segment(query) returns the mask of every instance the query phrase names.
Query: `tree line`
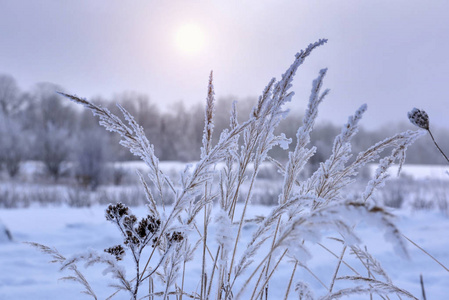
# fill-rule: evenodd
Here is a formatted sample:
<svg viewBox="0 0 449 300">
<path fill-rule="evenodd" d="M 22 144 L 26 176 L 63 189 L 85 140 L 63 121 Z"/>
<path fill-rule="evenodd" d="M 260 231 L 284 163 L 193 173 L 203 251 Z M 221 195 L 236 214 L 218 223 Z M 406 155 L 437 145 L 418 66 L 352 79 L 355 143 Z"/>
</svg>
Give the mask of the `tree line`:
<svg viewBox="0 0 449 300">
<path fill-rule="evenodd" d="M 100 179 L 105 171 L 105 163 L 137 159 L 125 149 L 120 146 L 115 135 L 105 133 L 91 113 L 76 106 L 56 92 L 65 92 L 64 88 L 52 83 L 38 83 L 30 91 L 24 91 L 19 88 L 15 79 L 9 75 L 0 75 L 0 170 L 5 170 L 10 177 L 14 177 L 19 173 L 21 162 L 28 160 L 37 160 L 43 162 L 49 176 L 56 180 L 63 176 L 68 165 L 79 182 L 94 186 L 100 184 Z M 201 146 L 204 120 L 204 107 L 201 103 L 187 107 L 181 102 L 174 104 L 170 109 L 162 110 L 160 106 L 146 95 L 133 92 L 124 92 L 109 98 L 95 97 L 88 100 L 107 108 L 120 116 L 116 103 L 120 104 L 134 116 L 136 120 L 144 129 L 160 160 L 193 161 L 198 160 Z M 312 165 L 324 160 L 330 153 L 334 137 L 340 132 L 341 127 L 327 122 L 322 122 L 317 124 L 312 134 L 312 144 L 317 146 L 317 152 L 312 158 Z M 404 123 L 369 131 L 362 128 L 354 141 L 354 154 L 409 125 L 404 118 Z M 407 151 L 407 163 L 439 164 L 444 162 L 426 138 L 422 138 Z M 219 98 L 216 104 L 215 121 L 216 133 L 229 126 L 229 119 L 232 103 L 235 99 L 226 97 Z M 290 146 L 294 148 L 296 130 L 301 124 L 302 115 L 290 113 L 277 129 L 293 140 Z M 251 112 L 251 108 L 257 97 L 238 100 L 238 113 L 243 119 Z M 449 132 L 444 129 L 437 129 L 436 136 L 443 148 L 449 149 Z M 284 152 L 274 148 L 270 153 L 275 159 L 283 160 L 287 159 Z"/>
</svg>

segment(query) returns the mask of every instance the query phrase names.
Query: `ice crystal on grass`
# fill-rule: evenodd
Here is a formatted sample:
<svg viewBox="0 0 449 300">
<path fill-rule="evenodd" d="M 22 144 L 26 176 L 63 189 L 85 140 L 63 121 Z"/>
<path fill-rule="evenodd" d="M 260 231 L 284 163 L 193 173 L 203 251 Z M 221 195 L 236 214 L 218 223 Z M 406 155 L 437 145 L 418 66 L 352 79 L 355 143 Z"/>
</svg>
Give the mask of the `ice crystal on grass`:
<svg viewBox="0 0 449 300">
<path fill-rule="evenodd" d="M 390 278 L 379 262 L 369 253 L 365 250 L 363 250 L 359 247 L 355 245 L 353 245 L 352 247 L 351 245 L 351 250 L 352 254 L 356 256 L 365 266 L 370 273 L 374 273 L 382 276 L 388 283 L 392 282 Z"/>
<path fill-rule="evenodd" d="M 364 242 L 357 230 L 358 223 L 364 222 L 385 232 L 385 238 L 393 244 L 396 250 L 406 256 L 407 252 L 403 238 L 394 222 L 393 216 L 373 201 L 374 191 L 382 186 L 388 177 L 387 171 L 394 163 L 403 164 L 406 150 L 421 135 L 423 131 L 407 131 L 381 141 L 352 158 L 351 141 L 358 131 L 358 124 L 367 108 L 364 104 L 350 117 L 334 141 L 330 157 L 321 163 L 309 178 L 301 179 L 302 172 L 317 148 L 310 146 L 312 131 L 318 115 L 318 108 L 330 91 L 323 88 L 327 69 L 322 69 L 313 83 L 302 126 L 296 131 L 296 144 L 285 163 L 270 158 L 270 150 L 278 145 L 287 150 L 292 140 L 283 133 L 276 134 L 276 128 L 288 113 L 285 104 L 291 101 L 294 94 L 290 89 L 296 72 L 313 50 L 328 41 L 322 39 L 296 54 L 294 61 L 278 81 L 274 78 L 269 81 L 245 122 L 237 122 L 237 104 L 232 104 L 229 128 L 220 133 L 217 144 L 213 144 L 215 99 L 212 71 L 208 84 L 200 160 L 182 171 L 178 185 L 162 172 L 152 144 L 145 135 L 142 128 L 124 108 L 119 106 L 126 123 L 106 109 L 76 96 L 62 94 L 71 100 L 90 109 L 106 129 L 118 133 L 123 139 L 119 142 L 149 166 L 148 178 L 138 172 L 148 203 L 149 214 L 139 219 L 124 203 L 110 204 L 106 210 L 106 219 L 115 225 L 123 240 L 122 244 L 110 247 L 101 256 L 92 251 L 67 259 L 55 250 L 38 244 L 32 244 L 53 257 L 53 261 L 62 265 L 62 269 L 72 271 L 73 276 L 66 277 L 82 284 L 87 294 L 95 298 L 95 294 L 76 264 L 82 261 L 88 266 L 98 263 L 106 264 L 106 272 L 113 274 L 116 290 L 111 297 L 124 289 L 132 299 L 166 299 L 175 294 L 177 298 L 212 299 L 268 299 L 272 293 L 269 282 L 277 275 L 279 265 L 287 261 L 294 267 L 284 294 L 287 299 L 291 288 L 295 289 L 300 299 L 315 299 L 310 288 L 312 282 L 306 282 L 295 270 L 302 268 L 314 275 L 306 261 L 313 259 L 312 245 L 322 246 L 338 259 L 329 284 L 312 275 L 326 290 L 320 299 L 333 299 L 356 294 L 378 294 L 383 297 L 391 293 L 413 298 L 410 293 L 394 285 L 377 260 L 359 245 Z M 281 191 L 276 197 L 277 203 L 265 217 L 257 219 L 256 224 L 245 228 L 249 221 L 248 213 L 261 166 L 268 161 L 275 165 L 283 177 Z M 362 194 L 349 199 L 342 189 L 358 181 L 358 173 L 365 164 L 378 161 L 379 167 Z M 349 248 L 360 261 L 359 265 L 349 266 L 354 276 L 339 276 L 339 269 Z M 413 110 L 410 116 L 412 122 L 422 128 L 428 129 L 428 119 L 425 113 Z M 341 242 L 341 255 L 334 254 L 325 245 L 328 240 Z M 130 259 L 134 264 L 134 274 L 128 278 L 119 264 L 127 263 Z M 342 281 L 354 282 L 356 286 L 338 290 L 336 283 Z M 197 289 L 184 285 L 186 277 L 197 281 Z M 163 207 L 164 199 L 169 197 L 175 201 L 171 207 Z M 201 258 L 200 266 L 194 267 L 190 263 L 196 256 Z M 216 215 L 212 217 L 212 207 L 216 203 Z M 361 277 L 368 270 L 369 278 Z M 386 149 L 391 149 L 390 153 L 382 155 Z M 213 223 L 215 230 L 209 230 Z"/>
</svg>

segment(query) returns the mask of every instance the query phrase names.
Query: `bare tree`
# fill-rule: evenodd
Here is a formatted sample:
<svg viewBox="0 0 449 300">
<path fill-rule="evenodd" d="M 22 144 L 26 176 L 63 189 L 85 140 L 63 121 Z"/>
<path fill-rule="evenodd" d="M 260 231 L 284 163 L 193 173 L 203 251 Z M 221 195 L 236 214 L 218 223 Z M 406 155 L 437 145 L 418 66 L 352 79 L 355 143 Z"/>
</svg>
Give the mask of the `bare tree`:
<svg viewBox="0 0 449 300">
<path fill-rule="evenodd" d="M 57 92 L 63 89 L 56 85 L 48 83 L 40 83 L 32 93 L 33 99 L 33 104 L 29 106 L 28 113 L 28 124 L 34 132 L 36 137 L 36 149 L 38 154 L 36 158 L 43 161 L 49 174 L 57 181 L 62 174 L 62 163 L 68 159 L 69 148 L 72 148 L 71 142 L 74 140 L 71 138 L 76 128 L 74 124 L 77 115 L 73 109 L 61 100 L 61 96 Z"/>
<path fill-rule="evenodd" d="M 21 128 L 20 120 L 11 118 L 7 116 L 4 116 L 0 111 L 0 164 L 6 167 L 6 169 L 10 177 L 15 177 L 18 173 L 20 169 L 20 163 L 25 157 L 27 153 L 27 147 L 29 135 Z"/>
<path fill-rule="evenodd" d="M 65 128 L 73 130 L 77 127 L 73 124 L 76 117 L 76 113 L 74 113 L 73 108 L 63 101 L 61 96 L 57 92 L 63 91 L 63 88 L 57 85 L 49 83 L 39 83 L 34 93 L 35 101 L 39 107 L 38 112 L 38 118 L 42 125 L 42 126 L 47 127 L 50 123 L 54 126 L 61 128 Z"/>
<path fill-rule="evenodd" d="M 183 103 L 179 101 L 170 112 L 162 116 L 160 135 L 161 138 L 160 153 L 162 160 L 175 160 L 186 161 L 199 159 L 200 158 L 196 155 L 201 146 L 201 133 L 194 132 L 196 129 L 201 128 L 204 116 L 204 111 L 193 108 L 189 110 L 185 107 Z"/>
<path fill-rule="evenodd" d="M 62 174 L 62 164 L 68 157 L 70 145 L 70 138 L 69 131 L 64 128 L 59 128 L 55 126 L 51 123 L 49 123 L 44 131 L 40 133 L 40 138 L 37 139 L 37 145 L 40 149 L 40 153 L 39 155 L 43 162 L 48 172 L 53 178 L 56 182 Z"/>
<path fill-rule="evenodd" d="M 0 108 L 2 112 L 5 116 L 10 116 L 14 114 L 19 111 L 22 106 L 24 102 L 24 98 L 21 95 L 20 89 L 18 87 L 16 81 L 12 76 L 4 74 L 0 74 Z"/>
<path fill-rule="evenodd" d="M 76 156 L 75 158 L 77 162 L 76 173 L 76 177 L 79 183 L 94 190 L 101 183 L 101 179 L 104 172 L 105 164 L 104 149 L 105 142 L 104 144 L 105 139 L 102 130 L 100 133 L 98 129 L 82 133 L 80 133 L 77 139 L 76 152 Z"/>
</svg>

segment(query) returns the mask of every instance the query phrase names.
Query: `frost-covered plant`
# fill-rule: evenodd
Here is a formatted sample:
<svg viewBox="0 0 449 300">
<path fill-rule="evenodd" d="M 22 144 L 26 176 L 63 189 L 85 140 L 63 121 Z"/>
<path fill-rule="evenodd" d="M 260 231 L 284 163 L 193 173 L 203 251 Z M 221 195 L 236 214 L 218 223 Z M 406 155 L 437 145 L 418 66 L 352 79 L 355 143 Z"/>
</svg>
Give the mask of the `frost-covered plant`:
<svg viewBox="0 0 449 300">
<path fill-rule="evenodd" d="M 173 294 L 178 299 L 268 299 L 275 289 L 279 296 L 279 287 L 270 287 L 270 281 L 276 274 L 281 263 L 291 263 L 292 270 L 288 284 L 282 293 L 288 298 L 293 288 L 301 299 L 333 299 L 355 294 L 377 294 L 384 298 L 389 294 L 416 299 L 412 294 L 394 285 L 377 260 L 360 246 L 362 239 L 355 233 L 359 222 L 365 222 L 385 232 L 385 238 L 393 244 L 398 253 L 407 256 L 404 239 L 395 225 L 393 216 L 373 200 L 373 192 L 383 185 L 388 176 L 388 168 L 395 163 L 403 164 L 406 150 L 423 132 L 419 131 L 405 131 L 377 143 L 352 158 L 351 140 L 358 131 L 358 124 L 367 107 L 363 104 L 348 120 L 334 141 L 331 154 L 307 180 L 300 180 L 300 174 L 317 149 L 310 145 L 310 136 L 317 117 L 319 105 L 330 92 L 321 88 L 328 69 L 322 69 L 314 81 L 302 126 L 297 130 L 295 147 L 284 164 L 270 157 L 270 151 L 276 144 L 287 150 L 291 140 L 283 134 L 275 135 L 275 129 L 289 112 L 283 106 L 291 100 L 294 93 L 290 91 L 296 71 L 314 49 L 328 42 L 324 38 L 296 54 L 294 62 L 277 82 L 273 77 L 263 91 L 245 123 L 238 123 L 236 103 L 232 106 L 229 128 L 221 132 L 218 144 L 212 145 L 215 101 L 212 72 L 209 81 L 200 161 L 193 166 L 187 166 L 177 184 L 161 171 L 153 146 L 132 116 L 119 105 L 127 124 L 108 110 L 76 96 L 63 94 L 71 100 L 91 110 L 107 130 L 118 133 L 122 138 L 120 143 L 145 162 L 150 170 L 146 177 L 138 173 L 148 201 L 149 214 L 140 220 L 123 204 L 110 205 L 106 211 L 106 218 L 117 226 L 124 243 L 107 248 L 102 255 L 92 251 L 67 259 L 53 249 L 37 244 L 33 244 L 54 257 L 55 261 L 75 274 L 68 278 L 83 284 L 86 293 L 96 298 L 94 291 L 77 267 L 77 263 L 84 261 L 89 265 L 103 262 L 116 281 L 114 295 L 123 290 L 127 291 L 131 299 L 167 299 Z M 248 220 L 248 211 L 262 162 L 272 162 L 284 177 L 277 203 L 265 217 Z M 337 258 L 337 262 L 327 279 L 317 277 L 307 263 L 313 256 L 310 250 L 311 245 L 321 246 Z M 380 165 L 363 193 L 349 199 L 342 189 L 352 185 L 358 178 L 358 173 L 363 166 L 378 160 Z M 320 298 L 315 297 L 311 289 L 312 283 L 297 273 L 298 268 L 310 272 L 325 289 Z M 134 264 L 134 274 L 127 276 L 121 264 L 126 261 L 125 254 L 130 255 Z M 341 252 L 337 255 L 325 245 L 324 236 L 341 244 Z M 190 272 L 189 263 L 196 256 L 201 258 L 201 273 Z M 185 288 L 185 277 L 191 278 L 197 275 L 198 288 Z M 344 259 L 349 254 L 359 260 L 359 265 L 350 266 Z M 341 264 L 347 265 L 353 274 L 341 274 Z M 167 198 L 174 199 L 172 207 L 164 207 Z M 243 233 L 250 230 L 248 242 L 244 242 Z M 256 223 L 249 229 L 243 229 L 248 222 Z M 247 189 L 243 198 L 240 193 L 244 184 Z M 204 225 L 201 229 L 197 224 L 201 218 Z M 387 148 L 392 152 L 381 157 Z"/>
<path fill-rule="evenodd" d="M 437 148 L 446 160 L 449 162 L 449 159 L 436 142 L 430 129 L 430 122 L 428 114 L 423 110 L 417 109 L 418 108 L 414 108 L 407 114 L 409 119 L 412 124 L 427 131 L 432 139 L 432 140 Z"/>
</svg>

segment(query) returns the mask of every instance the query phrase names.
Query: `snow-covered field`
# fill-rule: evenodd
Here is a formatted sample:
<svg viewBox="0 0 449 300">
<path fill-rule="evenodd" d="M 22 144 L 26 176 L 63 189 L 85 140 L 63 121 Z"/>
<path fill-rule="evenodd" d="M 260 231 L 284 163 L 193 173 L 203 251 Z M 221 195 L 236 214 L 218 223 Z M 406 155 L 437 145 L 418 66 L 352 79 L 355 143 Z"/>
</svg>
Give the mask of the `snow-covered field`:
<svg viewBox="0 0 449 300">
<path fill-rule="evenodd" d="M 9 228 L 15 241 L 0 244 L 0 299 L 89 299 L 79 292 L 82 287 L 72 282 L 57 280 L 69 273 L 58 273 L 58 266 L 48 263 L 50 257 L 41 253 L 23 242 L 32 241 L 55 247 L 63 254 L 68 256 L 85 251 L 91 248 L 101 252 L 106 248 L 121 242 L 114 226 L 104 219 L 104 207 L 96 206 L 89 208 L 75 209 L 66 207 L 15 209 L 0 210 L 0 215 L 3 221 Z M 449 273 L 411 244 L 409 246 L 411 260 L 405 260 L 394 254 L 391 246 L 383 239 L 382 234 L 362 223 L 358 227 L 357 231 L 370 251 L 375 255 L 387 270 L 396 285 L 410 291 L 420 299 L 421 292 L 418 275 L 423 274 L 428 299 L 445 299 L 449 291 Z M 404 211 L 394 211 L 398 216 L 398 224 L 403 233 L 440 260 L 444 265 L 449 266 L 449 219 L 440 213 L 431 211 L 408 213 Z M 337 260 L 320 247 L 313 250 L 314 257 L 310 262 L 309 267 L 324 283 L 328 283 Z M 108 277 L 101 276 L 101 268 L 94 267 L 84 270 L 99 298 L 104 299 L 115 290 L 107 286 L 113 281 Z M 276 290 L 283 291 L 291 273 L 292 265 L 286 261 L 279 268 L 271 284 L 272 299 L 279 299 Z M 196 257 L 188 266 L 190 272 L 199 276 L 188 276 L 187 285 L 194 290 L 198 284 L 200 271 L 200 258 Z M 302 276 L 311 282 L 317 296 L 323 293 L 323 289 L 318 282 L 313 280 L 306 271 L 296 273 L 298 279 Z M 253 206 L 250 211 L 250 215 L 266 215 L 270 207 Z M 331 241 L 323 240 L 324 244 L 339 253 L 339 245 Z M 145 207 L 133 208 L 133 212 L 140 216 L 145 215 Z M 117 294 L 116 299 L 128 299 L 127 294 Z M 344 266 L 341 273 L 349 272 Z M 295 299 L 296 295 L 292 293 L 290 298 Z"/>
<path fill-rule="evenodd" d="M 438 180 L 449 181 L 448 167 L 444 165 L 410 165 L 404 164 L 401 170 L 401 176 L 411 178 L 417 180 L 429 180 L 427 179 Z M 392 166 L 389 170 L 389 174 L 393 177 L 397 176 L 398 169 L 398 165 Z M 371 172 L 375 172 L 376 164 L 372 164 L 369 166 Z"/>
<path fill-rule="evenodd" d="M 82 287 L 76 283 L 57 279 L 71 274 L 59 271 L 59 266 L 48 262 L 52 259 L 24 242 L 35 242 L 54 247 L 67 257 L 93 249 L 101 253 L 104 249 L 122 243 L 121 237 L 114 225 L 106 221 L 104 216 L 105 204 L 96 204 L 87 208 L 71 208 L 63 201 L 41 207 L 38 203 L 29 203 L 30 207 L 4 208 L 0 209 L 0 222 L 7 226 L 14 238 L 13 243 L 0 239 L 0 299 L 89 299 L 86 295 L 80 294 Z M 449 273 L 415 246 L 409 243 L 410 261 L 395 255 L 391 245 L 383 237 L 383 233 L 363 222 L 357 226 L 356 231 L 370 251 L 380 262 L 389 274 L 394 284 L 410 292 L 421 299 L 420 273 L 423 275 L 427 299 L 446 299 L 449 292 Z M 431 210 L 417 210 L 410 205 L 405 205 L 400 209 L 390 209 L 393 214 L 397 215 L 397 224 L 403 234 L 414 241 L 445 265 L 449 267 L 449 217 L 435 205 Z M 338 260 L 321 247 L 314 246 L 310 248 L 313 255 L 307 266 L 325 285 L 329 284 Z M 429 179 L 438 179 L 440 186 L 445 186 L 449 178 L 444 167 L 406 166 L 402 172 L 415 186 L 429 184 Z M 102 276 L 103 265 L 81 269 L 91 284 L 99 299 L 105 299 L 116 290 L 108 286 L 113 280 L 108 276 Z M 285 259 L 280 265 L 270 283 L 270 299 L 282 299 L 294 265 Z M 196 291 L 200 282 L 201 266 L 201 257 L 197 257 L 187 265 L 189 275 L 186 278 L 186 291 Z M 309 282 L 317 297 L 325 294 L 324 287 L 303 268 L 296 272 L 295 282 L 301 279 Z M 253 205 L 249 210 L 248 218 L 259 215 L 267 215 L 271 208 L 267 206 Z M 332 240 L 323 239 L 321 243 L 338 255 L 341 251 L 341 245 Z M 184 168 L 180 163 L 168 163 L 163 165 L 165 173 L 177 173 Z M 251 225 L 244 226 L 240 252 L 251 236 Z M 352 266 L 359 266 L 358 271 L 365 275 L 366 271 L 349 253 L 344 259 Z M 131 208 L 138 217 L 144 216 L 147 212 L 144 206 Z M 211 249 L 217 247 L 213 239 L 215 228 L 213 221 L 209 231 Z M 132 276 L 132 262 L 125 257 L 124 263 L 128 276 Z M 121 165 L 128 169 L 141 168 L 145 171 L 141 163 L 130 163 Z M 339 275 L 354 274 L 344 265 L 340 270 Z M 113 299 L 128 299 L 128 295 L 123 292 L 116 295 Z M 298 299 L 292 288 L 289 299 Z M 353 296 L 350 299 L 369 299 L 369 297 Z M 198 235 L 193 231 L 192 237 L 198 239 Z M 30 169 L 29 175 L 31 179 L 34 172 Z M 202 221 L 198 219 L 200 229 Z M 20 186 L 14 187 L 20 190 Z"/>
</svg>

